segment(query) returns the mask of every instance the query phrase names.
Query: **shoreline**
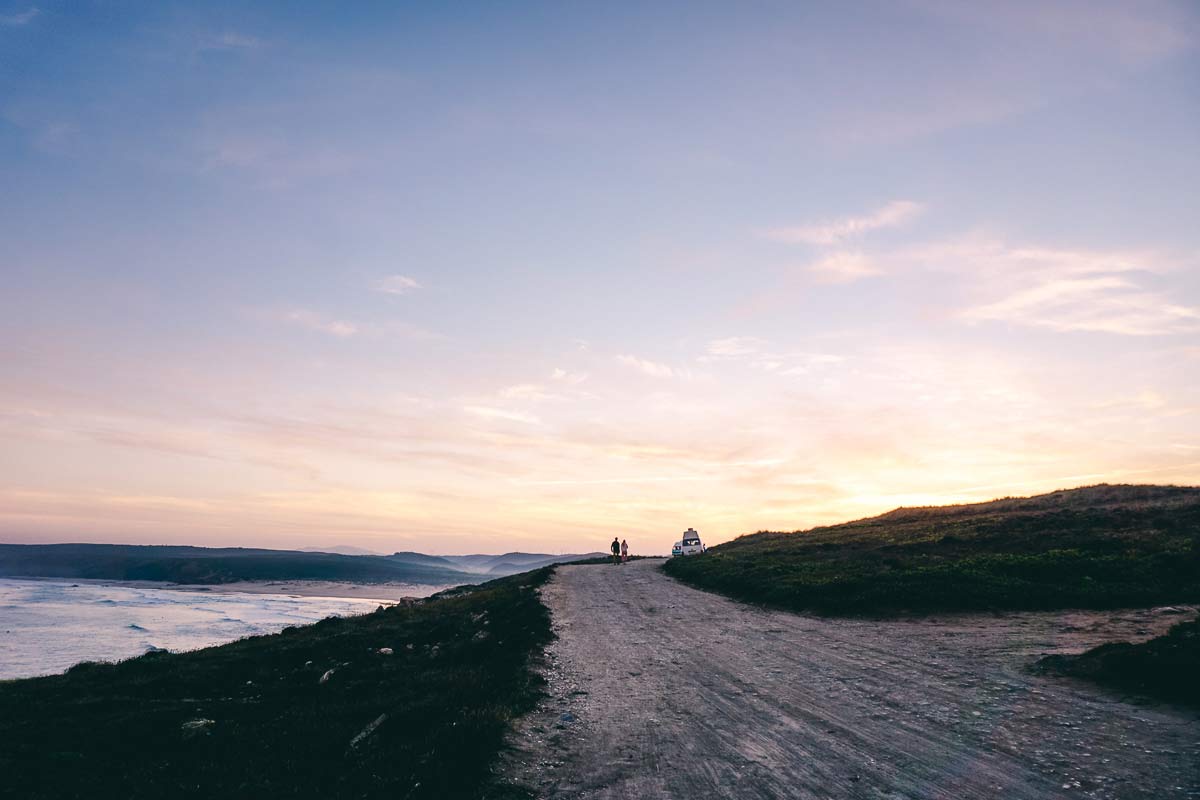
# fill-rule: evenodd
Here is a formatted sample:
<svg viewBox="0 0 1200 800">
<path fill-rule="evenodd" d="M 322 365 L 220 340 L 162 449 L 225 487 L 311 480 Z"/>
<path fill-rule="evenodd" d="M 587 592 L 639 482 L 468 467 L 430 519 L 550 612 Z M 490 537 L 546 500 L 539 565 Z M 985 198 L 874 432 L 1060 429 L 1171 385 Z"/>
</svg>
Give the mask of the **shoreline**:
<svg viewBox="0 0 1200 800">
<path fill-rule="evenodd" d="M 391 604 L 407 600 L 423 598 L 460 584 L 440 585 L 428 585 L 401 583 L 384 583 L 372 584 L 331 581 L 284 580 L 258 581 L 240 581 L 222 584 L 184 584 L 171 582 L 139 580 L 96 579 L 36 576 L 0 576 L 4 579 L 37 582 L 52 582 L 73 584 L 213 593 L 211 594 L 249 594 L 320 598 L 368 600 Z"/>
</svg>

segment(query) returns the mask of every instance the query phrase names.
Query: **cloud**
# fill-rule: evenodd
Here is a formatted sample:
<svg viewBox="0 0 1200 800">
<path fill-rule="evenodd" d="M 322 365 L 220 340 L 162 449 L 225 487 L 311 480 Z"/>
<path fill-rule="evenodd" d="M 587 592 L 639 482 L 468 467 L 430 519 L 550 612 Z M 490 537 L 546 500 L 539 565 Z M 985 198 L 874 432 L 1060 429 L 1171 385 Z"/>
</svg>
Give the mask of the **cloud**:
<svg viewBox="0 0 1200 800">
<path fill-rule="evenodd" d="M 779 375 L 788 376 L 809 374 L 815 369 L 826 367 L 844 362 L 845 358 L 838 355 L 822 353 L 811 353 L 793 357 L 796 362 L 793 366 L 778 371 Z M 778 362 L 769 362 L 773 364 Z"/>
<path fill-rule="evenodd" d="M 262 41 L 256 37 L 231 31 L 226 31 L 206 38 L 199 44 L 200 50 L 243 50 L 256 49 L 262 46 Z"/>
<path fill-rule="evenodd" d="M 319 142 L 304 142 L 301 132 L 291 137 L 274 134 L 240 130 L 236 131 L 208 131 L 201 133 L 197 146 L 197 168 L 203 172 L 227 172 L 255 177 L 261 185 L 276 188 L 289 186 L 299 181 L 314 179 L 322 180 L 346 174 L 362 167 L 366 162 L 363 151 Z"/>
<path fill-rule="evenodd" d="M 0 112 L 0 118 L 25 131 L 28 135 L 30 143 L 34 148 L 51 155 L 70 155 L 78 146 L 80 129 L 76 123 L 53 114 L 47 113 L 46 109 L 27 104 L 4 107 Z"/>
<path fill-rule="evenodd" d="M 831 254 L 808 266 L 807 269 L 819 283 L 833 284 L 848 283 L 864 278 L 883 274 L 884 270 L 875 262 L 860 252 L 848 252 L 840 251 Z"/>
<path fill-rule="evenodd" d="M 423 288 L 421 284 L 413 278 L 403 275 L 396 274 L 382 279 L 376 283 L 374 287 L 375 291 L 391 294 L 400 295 L 404 295 L 418 289 Z"/>
<path fill-rule="evenodd" d="M 538 417 L 526 413 L 484 406 L 471 405 L 465 406 L 463 410 L 469 413 L 486 418 L 517 422 L 536 425 L 542 423 Z"/>
<path fill-rule="evenodd" d="M 32 7 L 25 11 L 9 15 L 0 15 L 0 27 L 20 27 L 29 23 L 41 13 L 39 8 Z"/>
<path fill-rule="evenodd" d="M 902 200 L 891 202 L 868 216 L 848 217 L 806 225 L 771 229 L 765 233 L 767 237 L 779 242 L 820 245 L 832 245 L 874 230 L 901 226 L 923 212 L 923 205 L 912 201 Z"/>
<path fill-rule="evenodd" d="M 355 335 L 359 330 L 358 326 L 349 322 L 329 318 L 317 312 L 304 309 L 296 309 L 284 313 L 283 317 L 286 321 L 294 323 L 315 331 L 321 332 L 341 338 L 347 338 Z"/>
<path fill-rule="evenodd" d="M 670 482 L 710 482 L 722 480 L 720 476 L 639 476 L 614 477 L 612 478 L 583 479 L 531 480 L 511 480 L 512 484 L 522 486 L 593 485 L 618 484 L 631 484 L 638 485 L 647 483 Z"/>
<path fill-rule="evenodd" d="M 547 392 L 543 386 L 536 384 L 516 384 L 502 389 L 499 393 L 500 397 L 507 400 L 525 400 L 539 402 L 564 399 L 562 395 Z"/>
<path fill-rule="evenodd" d="M 754 337 L 731 337 L 723 339 L 713 340 L 707 346 L 708 356 L 723 357 L 731 357 L 749 355 L 757 352 L 767 345 L 767 341 Z"/>
<path fill-rule="evenodd" d="M 1200 309 L 1172 302 L 1165 294 L 1144 287 L 1146 278 L 1193 266 L 1188 261 L 1154 252 L 1081 250 L 1031 245 L 1011 245 L 997 239 L 969 236 L 913 247 L 882 258 L 889 271 L 922 271 L 946 273 L 965 279 L 972 294 L 985 297 L 952 314 L 955 318 L 972 323 L 996 321 L 1062 332 L 1098 332 L 1135 336 L 1187 333 L 1200 330 Z"/>
<path fill-rule="evenodd" d="M 939 285 L 948 293 L 966 294 L 968 300 L 947 298 L 948 318 L 973 323 L 1000 321 L 1058 332 L 1098 332 L 1135 336 L 1189 333 L 1200 330 L 1200 307 L 1175 302 L 1166 294 L 1146 287 L 1151 278 L 1194 269 L 1196 257 L 1145 250 L 1090 250 L 1047 246 L 1035 243 L 1010 243 L 992 236 L 972 233 L 900 248 L 868 253 L 857 251 L 832 251 L 805 269 L 815 280 L 825 283 L 847 283 L 880 274 L 907 275 L 940 275 Z M 763 300 L 769 302 L 780 293 L 777 289 Z"/>
<path fill-rule="evenodd" d="M 1133 5 L 1117 0 L 1059 0 L 1053 4 L 1034 0 L 1013 0 L 984 8 L 945 0 L 918 0 L 918 6 L 938 16 L 1001 33 L 1013 39 L 1049 42 L 1058 48 L 1072 47 L 1131 64 L 1152 62 L 1196 45 L 1197 32 L 1194 15 L 1189 13 L 1189 4 L 1157 0 L 1147 0 Z"/>
<path fill-rule="evenodd" d="M 785 376 L 804 375 L 815 369 L 842 362 L 844 359 L 840 356 L 825 353 L 781 352 L 772 348 L 770 342 L 754 337 L 730 337 L 711 341 L 706 348 L 706 354 L 696 359 L 702 363 L 711 363 L 717 361 L 736 361 L 744 363 L 754 369 Z"/>
<path fill-rule="evenodd" d="M 588 373 L 577 373 L 569 372 L 560 368 L 555 368 L 551 374 L 551 378 L 556 381 L 560 381 L 572 385 L 578 385 L 586 381 L 589 377 Z"/>
<path fill-rule="evenodd" d="M 409 323 L 401 321 L 392 321 L 384 324 L 365 328 L 365 332 L 421 341 L 440 341 L 448 339 L 446 335 Z"/>
<path fill-rule="evenodd" d="M 1012 245 L 1002 240 L 974 234 L 927 243 L 899 251 L 887 259 L 904 268 L 922 268 L 939 271 L 1010 276 L 1017 274 L 1036 274 L 1044 276 L 1061 277 L 1103 273 L 1164 272 L 1176 267 L 1173 260 L 1156 253 L 1135 251 L 1103 251 L 1056 248 L 1037 245 Z"/>
<path fill-rule="evenodd" d="M 1095 403 L 1094 407 L 1102 410 L 1127 408 L 1132 407 L 1147 411 L 1159 411 L 1168 407 L 1169 401 L 1161 392 L 1151 389 L 1145 389 L 1135 395 L 1121 397 L 1116 399 Z"/>
<path fill-rule="evenodd" d="M 361 337 L 376 340 L 391 340 L 400 339 L 424 342 L 438 342 L 448 340 L 445 335 L 402 320 L 392 320 L 380 322 L 366 322 L 338 319 L 322 312 L 304 308 L 249 308 L 244 312 L 257 320 L 294 325 L 340 338 Z"/>
<path fill-rule="evenodd" d="M 1049 280 L 1011 294 L 995 302 L 969 308 L 959 313 L 960 318 L 970 322 L 999 321 L 1045 328 L 1061 332 L 1084 331 L 1139 336 L 1195 332 L 1200 330 L 1200 309 L 1173 304 L 1160 294 L 1142 290 L 1126 277 L 1108 276 Z"/>
<path fill-rule="evenodd" d="M 657 378 L 691 378 L 691 373 L 687 370 L 680 370 L 664 364 L 626 354 L 616 355 L 616 360 L 623 365 L 633 368 L 649 376 Z"/>
<path fill-rule="evenodd" d="M 66 154 L 72 150 L 78 137 L 79 129 L 75 123 L 60 121 L 49 123 L 36 132 L 33 141 L 35 146 L 41 151 L 52 154 Z"/>
</svg>

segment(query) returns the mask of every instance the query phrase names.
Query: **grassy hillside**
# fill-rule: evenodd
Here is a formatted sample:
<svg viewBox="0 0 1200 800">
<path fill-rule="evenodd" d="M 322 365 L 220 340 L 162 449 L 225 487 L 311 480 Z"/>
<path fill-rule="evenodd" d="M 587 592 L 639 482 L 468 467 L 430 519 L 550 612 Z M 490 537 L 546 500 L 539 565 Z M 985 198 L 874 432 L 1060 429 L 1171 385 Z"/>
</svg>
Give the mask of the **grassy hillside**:
<svg viewBox="0 0 1200 800">
<path fill-rule="evenodd" d="M 378 556 L 354 556 L 326 553 L 238 548 L 219 548 L 93 544 L 21 545 L 0 545 L 0 576 L 25 576 L 93 579 L 169 581 L 192 584 L 218 584 L 244 580 L 319 580 L 367 583 L 398 582 L 433 585 L 452 585 L 479 580 L 446 564 L 414 562 Z"/>
<path fill-rule="evenodd" d="M 120 797 L 341 798 L 464 798 L 505 796 L 490 784 L 490 769 L 510 720 L 532 708 L 542 690 L 530 660 L 551 637 L 548 613 L 535 594 L 550 570 L 540 570 L 353 618 L 335 619 L 190 653 L 156 653 L 116 664 L 82 664 L 59 676 L 0 683 L 0 796 L 26 798 Z"/>
<path fill-rule="evenodd" d="M 794 533 L 758 532 L 712 548 L 702 556 L 671 559 L 665 571 L 687 583 L 749 601 L 828 614 L 883 614 L 911 611 L 1006 609 L 1099 608 L 1200 601 L 1200 488 L 1102 485 L 1025 498 L 1012 498 L 971 505 L 901 509 L 874 518 Z"/>
</svg>

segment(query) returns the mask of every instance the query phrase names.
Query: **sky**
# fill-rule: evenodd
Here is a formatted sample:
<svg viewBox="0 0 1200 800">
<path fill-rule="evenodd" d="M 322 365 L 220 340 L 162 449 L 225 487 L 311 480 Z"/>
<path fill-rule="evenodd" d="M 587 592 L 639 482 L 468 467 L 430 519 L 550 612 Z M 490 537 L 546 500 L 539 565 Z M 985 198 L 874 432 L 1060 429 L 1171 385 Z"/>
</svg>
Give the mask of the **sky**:
<svg viewBox="0 0 1200 800">
<path fill-rule="evenodd" d="M 970 502 L 1104 482 L 1200 484 L 1200 8 L 1194 2 L 1018 1 L 533 3 L 0 2 L 0 541 L 93 541 L 294 547 L 352 545 L 383 552 L 589 552 L 622 535 L 636 552 L 663 552 L 690 525 L 713 544 L 754 530 L 795 530 L 873 515 L 898 506 Z"/>
</svg>

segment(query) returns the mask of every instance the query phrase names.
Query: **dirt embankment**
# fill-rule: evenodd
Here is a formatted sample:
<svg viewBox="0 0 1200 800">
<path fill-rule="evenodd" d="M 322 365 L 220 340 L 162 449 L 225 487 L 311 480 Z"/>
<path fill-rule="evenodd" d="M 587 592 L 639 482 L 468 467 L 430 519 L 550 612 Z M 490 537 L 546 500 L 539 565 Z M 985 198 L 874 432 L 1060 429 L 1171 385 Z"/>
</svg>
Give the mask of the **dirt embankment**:
<svg viewBox="0 0 1200 800">
<path fill-rule="evenodd" d="M 1033 676 L 1025 668 L 1038 654 L 1080 651 L 1112 639 L 1140 640 L 1163 633 L 1179 617 L 1148 611 L 1023 613 L 949 616 L 902 622 L 820 619 L 758 609 L 680 585 L 649 561 L 620 566 L 567 566 L 542 590 L 559 638 L 547 652 L 551 699 L 519 725 L 506 769 L 513 780 L 545 798 L 946 798 L 1200 798 L 1200 716 L 1186 711 L 1132 705 L 1083 682 Z"/>
</svg>

